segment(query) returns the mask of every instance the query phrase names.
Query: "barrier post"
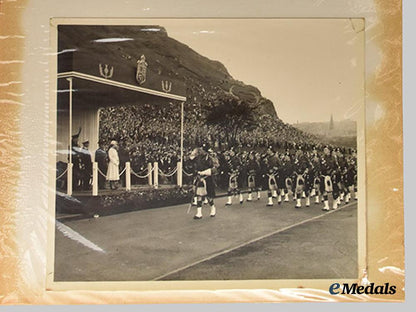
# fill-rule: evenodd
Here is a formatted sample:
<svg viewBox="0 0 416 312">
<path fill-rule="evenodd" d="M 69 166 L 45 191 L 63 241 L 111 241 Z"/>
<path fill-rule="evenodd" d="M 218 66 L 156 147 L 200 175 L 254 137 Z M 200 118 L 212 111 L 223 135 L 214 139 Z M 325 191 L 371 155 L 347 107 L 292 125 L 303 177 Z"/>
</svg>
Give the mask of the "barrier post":
<svg viewBox="0 0 416 312">
<path fill-rule="evenodd" d="M 97 162 L 93 162 L 92 173 L 92 194 L 93 196 L 97 196 L 98 194 L 98 164 Z"/>
<path fill-rule="evenodd" d="M 148 183 L 151 187 L 152 185 L 152 173 L 151 175 L 152 168 L 152 164 L 150 163 L 148 163 Z"/>
<path fill-rule="evenodd" d="M 67 195 L 71 196 L 72 195 L 73 175 L 73 165 L 70 161 L 67 165 Z"/>
<path fill-rule="evenodd" d="M 181 187 L 182 185 L 182 162 L 178 161 L 180 162 L 177 162 L 177 185 Z"/>
<path fill-rule="evenodd" d="M 154 162 L 154 167 L 153 165 L 154 171 L 153 170 L 154 176 L 154 186 L 157 190 L 158 186 L 158 170 L 159 172 L 158 166 L 158 162 Z"/>
<path fill-rule="evenodd" d="M 131 189 L 131 169 L 130 162 L 127 162 L 125 163 L 126 167 L 126 177 L 125 175 L 126 181 L 126 191 L 130 191 Z"/>
</svg>

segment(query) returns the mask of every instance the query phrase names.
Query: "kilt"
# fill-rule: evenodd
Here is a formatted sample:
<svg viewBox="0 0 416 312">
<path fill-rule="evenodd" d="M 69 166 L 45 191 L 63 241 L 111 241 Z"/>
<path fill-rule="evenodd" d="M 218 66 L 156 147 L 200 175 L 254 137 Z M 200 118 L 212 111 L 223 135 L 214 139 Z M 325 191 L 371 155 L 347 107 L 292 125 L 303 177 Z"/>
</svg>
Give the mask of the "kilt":
<svg viewBox="0 0 416 312">
<path fill-rule="evenodd" d="M 204 177 L 196 180 L 194 187 L 195 191 L 196 196 L 206 196 L 212 198 L 216 197 L 215 196 L 215 188 L 213 180 L 211 176 L 207 176 L 209 177 Z"/>
<path fill-rule="evenodd" d="M 292 179 L 290 178 L 286 178 L 285 181 L 285 186 L 287 190 L 292 190 L 293 184 Z"/>
<path fill-rule="evenodd" d="M 322 194 L 324 192 L 329 193 L 333 191 L 332 181 L 331 180 L 330 176 L 324 176 L 323 180 L 322 178 L 321 181 L 321 190 Z"/>
<path fill-rule="evenodd" d="M 278 188 L 281 189 L 282 189 L 286 188 L 286 182 L 283 174 L 280 173 L 277 177 Z"/>
<path fill-rule="evenodd" d="M 230 175 L 229 182 L 229 189 L 232 190 L 237 189 L 238 187 L 238 176 L 234 175 L 232 175 L 231 177 Z"/>
<path fill-rule="evenodd" d="M 255 188 L 256 186 L 255 179 L 255 175 L 251 174 L 249 175 L 248 176 L 248 187 L 251 188 Z"/>
<path fill-rule="evenodd" d="M 315 178 L 314 179 L 313 183 L 313 187 L 317 193 L 320 189 L 321 180 L 317 177 Z"/>
<path fill-rule="evenodd" d="M 276 190 L 278 189 L 276 179 L 274 175 L 268 175 L 268 184 L 269 190 Z"/>
<path fill-rule="evenodd" d="M 202 178 L 198 180 L 196 184 L 196 195 L 199 196 L 206 196 L 207 194 L 207 188 L 205 179 Z"/>
<path fill-rule="evenodd" d="M 300 193 L 304 191 L 305 186 L 305 182 L 304 178 L 300 175 L 298 177 L 297 175 L 296 182 L 296 188 L 295 186 L 296 193 Z"/>
</svg>

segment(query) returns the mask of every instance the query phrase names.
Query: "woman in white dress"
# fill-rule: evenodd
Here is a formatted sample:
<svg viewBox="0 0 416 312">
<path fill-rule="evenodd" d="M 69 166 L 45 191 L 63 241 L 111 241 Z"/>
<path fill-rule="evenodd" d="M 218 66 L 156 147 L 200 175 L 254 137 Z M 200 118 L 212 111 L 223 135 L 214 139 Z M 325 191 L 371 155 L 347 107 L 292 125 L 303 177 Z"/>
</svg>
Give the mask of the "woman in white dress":
<svg viewBox="0 0 416 312">
<path fill-rule="evenodd" d="M 108 153 L 109 162 L 107 171 L 106 178 L 110 183 L 110 187 L 112 190 L 117 189 L 117 183 L 119 180 L 119 162 L 118 149 L 118 145 L 117 141 L 111 141 L 110 146 Z"/>
</svg>

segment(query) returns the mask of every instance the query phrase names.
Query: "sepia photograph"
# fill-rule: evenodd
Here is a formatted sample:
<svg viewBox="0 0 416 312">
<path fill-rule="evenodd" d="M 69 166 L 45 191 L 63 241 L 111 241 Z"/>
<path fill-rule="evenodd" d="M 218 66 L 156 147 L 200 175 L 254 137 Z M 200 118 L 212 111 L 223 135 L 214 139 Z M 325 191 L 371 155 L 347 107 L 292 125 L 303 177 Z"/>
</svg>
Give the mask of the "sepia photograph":
<svg viewBox="0 0 416 312">
<path fill-rule="evenodd" d="M 56 84 L 54 106 L 56 110 L 56 134 L 55 225 L 51 274 L 54 282 L 217 281 L 358 279 L 365 238 L 363 203 L 365 192 L 362 182 L 364 134 L 365 69 L 364 46 L 364 19 L 317 19 L 171 19 L 137 20 L 134 24 L 57 21 L 55 42 Z"/>
</svg>

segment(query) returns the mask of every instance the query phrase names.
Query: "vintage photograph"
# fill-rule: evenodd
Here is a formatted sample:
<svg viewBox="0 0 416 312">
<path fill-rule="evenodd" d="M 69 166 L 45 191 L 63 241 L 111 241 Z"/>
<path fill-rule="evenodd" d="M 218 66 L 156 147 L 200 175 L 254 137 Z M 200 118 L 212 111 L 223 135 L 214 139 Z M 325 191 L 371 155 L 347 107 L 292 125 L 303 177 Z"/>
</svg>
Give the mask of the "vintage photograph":
<svg viewBox="0 0 416 312">
<path fill-rule="evenodd" d="M 366 193 L 358 187 L 360 165 L 365 166 L 358 156 L 364 133 L 364 19 L 160 19 L 136 25 L 62 23 L 57 25 L 56 72 L 56 183 L 53 282 L 203 281 L 327 279 L 356 279 L 359 275 L 359 208 L 359 202 Z"/>
</svg>

